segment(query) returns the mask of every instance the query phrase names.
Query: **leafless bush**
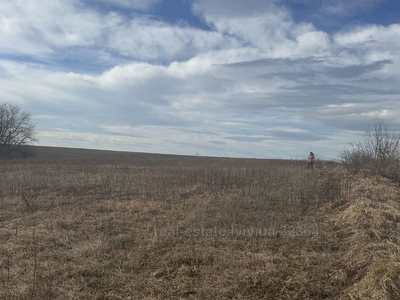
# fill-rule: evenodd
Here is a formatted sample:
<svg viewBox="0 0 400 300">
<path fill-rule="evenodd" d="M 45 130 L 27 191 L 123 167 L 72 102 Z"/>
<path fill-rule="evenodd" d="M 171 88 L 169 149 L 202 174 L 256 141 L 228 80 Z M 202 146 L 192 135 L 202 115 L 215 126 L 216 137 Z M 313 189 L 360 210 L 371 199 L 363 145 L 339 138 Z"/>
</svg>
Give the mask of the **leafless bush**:
<svg viewBox="0 0 400 300">
<path fill-rule="evenodd" d="M 368 132 L 366 138 L 362 141 L 353 145 L 350 149 L 344 151 L 341 156 L 343 164 L 350 168 L 357 171 L 364 169 L 371 171 L 375 174 L 378 174 L 396 180 L 400 180 L 400 172 L 399 168 L 400 164 L 400 135 L 391 131 L 384 124 L 377 124 Z"/>
</svg>

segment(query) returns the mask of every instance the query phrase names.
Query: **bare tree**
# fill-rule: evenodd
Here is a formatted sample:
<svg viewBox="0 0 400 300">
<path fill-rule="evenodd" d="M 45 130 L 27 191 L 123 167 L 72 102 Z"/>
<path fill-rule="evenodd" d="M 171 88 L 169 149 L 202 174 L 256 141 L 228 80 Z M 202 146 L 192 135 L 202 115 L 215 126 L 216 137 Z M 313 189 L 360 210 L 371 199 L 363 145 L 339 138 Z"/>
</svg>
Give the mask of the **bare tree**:
<svg viewBox="0 0 400 300">
<path fill-rule="evenodd" d="M 25 145 L 29 143 L 34 141 L 34 126 L 32 122 L 30 114 L 21 110 L 17 105 L 7 104 L 9 103 L 0 104 L 0 145 L 2 149 L 6 151 L 10 151 L 15 148 L 19 146 Z"/>
</svg>

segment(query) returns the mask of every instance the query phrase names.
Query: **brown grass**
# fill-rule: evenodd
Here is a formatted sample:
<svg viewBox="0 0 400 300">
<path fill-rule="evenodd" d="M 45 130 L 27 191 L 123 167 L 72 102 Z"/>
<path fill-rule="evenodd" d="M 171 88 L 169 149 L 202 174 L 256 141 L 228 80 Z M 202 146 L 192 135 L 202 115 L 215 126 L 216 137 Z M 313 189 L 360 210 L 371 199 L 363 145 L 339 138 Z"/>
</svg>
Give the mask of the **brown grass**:
<svg viewBox="0 0 400 300">
<path fill-rule="evenodd" d="M 187 158 L 171 160 L 157 159 L 157 161 L 105 161 L 95 164 L 78 161 L 15 161 L 2 163 L 0 189 L 0 299 L 400 299 L 399 224 L 400 218 L 399 189 L 383 178 L 350 175 L 339 167 L 323 166 L 311 172 L 298 162 Z"/>
</svg>

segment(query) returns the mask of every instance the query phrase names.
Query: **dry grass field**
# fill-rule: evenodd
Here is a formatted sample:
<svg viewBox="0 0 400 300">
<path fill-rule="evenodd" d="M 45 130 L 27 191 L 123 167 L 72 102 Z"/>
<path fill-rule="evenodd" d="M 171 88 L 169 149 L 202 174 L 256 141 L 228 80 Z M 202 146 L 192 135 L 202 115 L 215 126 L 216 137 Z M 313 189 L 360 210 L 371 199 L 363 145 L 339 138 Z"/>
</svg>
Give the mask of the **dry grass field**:
<svg viewBox="0 0 400 300">
<path fill-rule="evenodd" d="M 293 161 L 209 158 L 109 153 L 103 155 L 88 152 L 80 160 L 78 151 L 61 159 L 52 156 L 57 150 L 48 149 L 48 153 L 35 160 L 0 161 L 0 299 L 350 299 L 400 299 L 400 189 L 385 178 L 355 175 L 334 164 L 320 163 L 315 171 L 306 169 L 303 162 Z"/>
</svg>

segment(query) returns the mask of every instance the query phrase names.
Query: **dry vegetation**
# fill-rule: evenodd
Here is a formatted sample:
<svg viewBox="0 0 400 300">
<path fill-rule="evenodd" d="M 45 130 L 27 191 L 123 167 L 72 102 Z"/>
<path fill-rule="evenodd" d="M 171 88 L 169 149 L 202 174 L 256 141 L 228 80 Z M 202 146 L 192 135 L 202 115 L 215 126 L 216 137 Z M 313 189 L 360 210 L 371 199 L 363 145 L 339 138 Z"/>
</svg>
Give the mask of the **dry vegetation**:
<svg viewBox="0 0 400 300">
<path fill-rule="evenodd" d="M 0 299 L 367 299 L 400 299 L 400 248 L 398 229 L 400 218 L 399 189 L 386 179 L 350 174 L 336 165 L 321 165 L 314 171 L 306 169 L 301 161 L 277 161 L 155 157 L 133 160 L 90 163 L 76 160 L 62 161 L 18 161 L 0 162 Z"/>
</svg>

